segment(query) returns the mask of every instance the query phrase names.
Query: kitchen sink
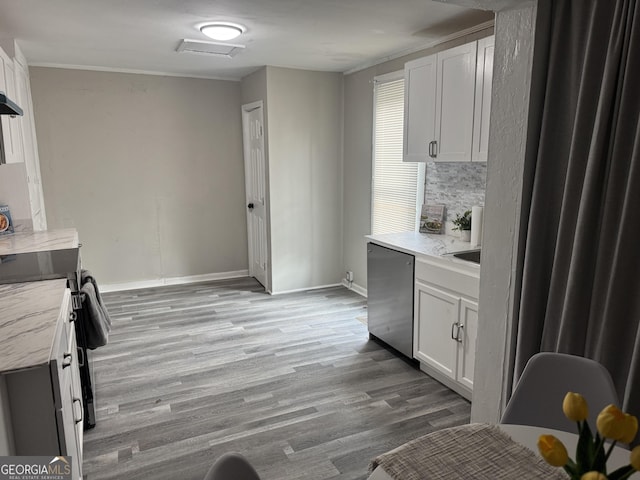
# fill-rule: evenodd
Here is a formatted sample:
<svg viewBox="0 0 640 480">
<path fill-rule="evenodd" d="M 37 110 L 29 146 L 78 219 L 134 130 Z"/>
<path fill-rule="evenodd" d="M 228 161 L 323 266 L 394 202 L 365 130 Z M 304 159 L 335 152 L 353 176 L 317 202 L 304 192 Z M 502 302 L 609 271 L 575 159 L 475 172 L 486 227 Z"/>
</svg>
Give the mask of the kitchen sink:
<svg viewBox="0 0 640 480">
<path fill-rule="evenodd" d="M 462 260 L 469 261 L 480 265 L 481 254 L 481 250 L 479 249 L 477 250 L 472 250 L 453 253 L 449 254 Z"/>
</svg>

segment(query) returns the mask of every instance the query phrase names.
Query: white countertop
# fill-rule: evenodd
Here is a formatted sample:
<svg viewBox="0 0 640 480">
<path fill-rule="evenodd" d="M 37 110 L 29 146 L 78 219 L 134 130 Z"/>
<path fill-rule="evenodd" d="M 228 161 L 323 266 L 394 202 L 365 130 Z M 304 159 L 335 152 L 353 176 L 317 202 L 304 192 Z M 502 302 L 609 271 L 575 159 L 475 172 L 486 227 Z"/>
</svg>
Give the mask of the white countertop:
<svg viewBox="0 0 640 480">
<path fill-rule="evenodd" d="M 34 232 L 24 232 L 5 235 L 0 236 L 0 255 L 4 255 L 65 249 L 76 248 L 79 246 L 78 234 L 76 229 L 71 228 L 69 229 L 64 229 Z"/>
<path fill-rule="evenodd" d="M 49 362 L 57 325 L 66 287 L 66 279 L 58 279 L 43 281 L 0 285 L 0 363 L 0 374 L 12 371 L 44 364 Z"/>
<path fill-rule="evenodd" d="M 474 250 L 482 247 L 472 247 L 469 242 L 463 242 L 457 237 L 446 235 L 426 234 L 413 231 L 413 232 L 392 233 L 388 234 L 370 235 L 364 236 L 368 241 L 416 256 L 424 256 L 443 262 L 452 263 L 479 270 L 480 265 L 451 256 L 441 256 L 444 254 L 463 251 Z"/>
</svg>

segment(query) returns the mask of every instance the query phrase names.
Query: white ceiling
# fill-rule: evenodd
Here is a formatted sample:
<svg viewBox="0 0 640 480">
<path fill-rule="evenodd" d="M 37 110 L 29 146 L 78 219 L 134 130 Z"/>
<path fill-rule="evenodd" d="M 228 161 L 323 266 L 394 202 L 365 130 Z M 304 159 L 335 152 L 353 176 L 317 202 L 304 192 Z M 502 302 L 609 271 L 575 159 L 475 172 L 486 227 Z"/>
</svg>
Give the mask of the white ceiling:
<svg viewBox="0 0 640 480">
<path fill-rule="evenodd" d="M 16 38 L 31 65 L 67 66 L 161 73 L 212 78 L 238 79 L 264 65 L 343 72 L 369 64 L 376 60 L 435 43 L 446 36 L 492 19 L 494 13 L 466 9 L 453 5 L 422 0 L 0 0 L 0 37 Z M 196 27 L 213 20 L 231 21 L 247 26 L 245 34 L 230 42 L 246 45 L 245 49 L 231 59 L 187 53 L 176 53 L 176 49 L 183 38 L 210 41 Z"/>
</svg>

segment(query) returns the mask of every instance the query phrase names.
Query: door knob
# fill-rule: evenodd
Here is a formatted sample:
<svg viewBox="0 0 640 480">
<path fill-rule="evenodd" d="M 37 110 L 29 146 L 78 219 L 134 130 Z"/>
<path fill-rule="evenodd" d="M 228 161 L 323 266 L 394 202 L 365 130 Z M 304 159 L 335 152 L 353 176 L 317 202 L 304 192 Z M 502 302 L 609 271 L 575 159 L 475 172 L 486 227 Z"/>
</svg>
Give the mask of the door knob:
<svg viewBox="0 0 640 480">
<path fill-rule="evenodd" d="M 254 208 L 254 204 L 252 203 L 250 203 L 247 205 L 248 209 L 252 210 Z"/>
</svg>

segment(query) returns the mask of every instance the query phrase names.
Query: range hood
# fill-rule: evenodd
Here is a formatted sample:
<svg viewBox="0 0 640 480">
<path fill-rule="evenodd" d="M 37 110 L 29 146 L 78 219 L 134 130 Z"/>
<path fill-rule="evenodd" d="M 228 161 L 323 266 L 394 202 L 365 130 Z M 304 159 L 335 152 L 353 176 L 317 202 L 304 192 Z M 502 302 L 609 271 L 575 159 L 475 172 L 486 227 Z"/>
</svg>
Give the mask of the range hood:
<svg viewBox="0 0 640 480">
<path fill-rule="evenodd" d="M 14 115 L 23 116 L 23 111 L 17 104 L 12 101 L 2 92 L 0 92 L 0 115 L 11 115 L 16 116 Z"/>
</svg>

